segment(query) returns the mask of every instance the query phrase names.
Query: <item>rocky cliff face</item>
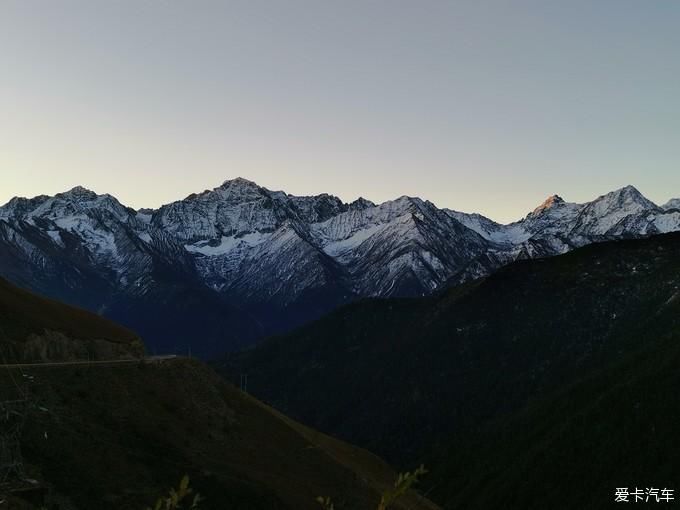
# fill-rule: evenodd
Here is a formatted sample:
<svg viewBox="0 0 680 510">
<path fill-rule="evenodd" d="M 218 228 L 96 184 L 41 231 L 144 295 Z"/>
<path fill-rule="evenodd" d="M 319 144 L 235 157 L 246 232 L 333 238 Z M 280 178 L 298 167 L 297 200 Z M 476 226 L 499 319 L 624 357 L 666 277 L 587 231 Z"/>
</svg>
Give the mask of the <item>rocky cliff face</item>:
<svg viewBox="0 0 680 510">
<path fill-rule="evenodd" d="M 28 363 L 78 361 L 101 361 L 128 359 L 138 359 L 144 356 L 144 347 L 141 340 L 123 344 L 102 338 L 92 338 L 86 339 L 70 337 L 59 331 L 45 330 L 42 334 L 33 333 L 22 339 L 0 342 L 3 359 L 10 363 Z"/>
</svg>

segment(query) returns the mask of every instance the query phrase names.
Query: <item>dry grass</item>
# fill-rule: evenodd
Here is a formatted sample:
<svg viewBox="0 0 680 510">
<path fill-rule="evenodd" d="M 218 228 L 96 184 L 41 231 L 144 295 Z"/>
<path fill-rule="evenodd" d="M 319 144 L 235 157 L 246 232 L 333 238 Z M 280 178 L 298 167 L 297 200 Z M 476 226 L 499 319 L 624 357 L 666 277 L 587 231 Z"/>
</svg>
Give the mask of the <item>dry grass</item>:
<svg viewBox="0 0 680 510">
<path fill-rule="evenodd" d="M 23 441 L 26 458 L 31 467 L 31 475 L 46 480 L 83 507 L 96 503 L 101 510 L 136 510 L 150 504 L 187 472 L 194 488 L 206 497 L 201 509 L 278 510 L 318 510 L 316 498 L 321 495 L 333 497 L 337 509 L 374 510 L 384 489 L 393 483 L 396 474 L 374 455 L 313 431 L 285 417 L 226 383 L 203 364 L 188 360 L 177 360 L 158 365 L 35 368 L 26 373 L 35 379 L 29 385 L 34 402 L 49 411 L 34 410 L 30 415 Z M 400 508 L 416 510 L 431 510 L 437 507 L 411 494 Z M 8 373 L 0 372 L 0 385 L 9 385 Z"/>
</svg>

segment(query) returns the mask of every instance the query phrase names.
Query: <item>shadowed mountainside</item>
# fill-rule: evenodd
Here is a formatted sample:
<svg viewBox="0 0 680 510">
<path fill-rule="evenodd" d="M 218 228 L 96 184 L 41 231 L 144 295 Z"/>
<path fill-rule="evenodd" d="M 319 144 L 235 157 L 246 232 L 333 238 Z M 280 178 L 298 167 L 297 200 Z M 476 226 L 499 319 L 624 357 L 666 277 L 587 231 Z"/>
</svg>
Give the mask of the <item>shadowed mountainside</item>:
<svg viewBox="0 0 680 510">
<path fill-rule="evenodd" d="M 636 487 L 644 491 L 650 488 L 674 490 L 677 498 L 677 467 L 680 463 L 680 444 L 677 433 L 680 423 L 680 400 L 677 390 L 680 380 L 680 331 L 676 328 L 655 338 L 649 335 L 639 349 L 634 349 L 600 370 L 544 398 L 533 400 L 517 413 L 501 417 L 483 428 L 480 433 L 465 439 L 460 438 L 428 460 L 436 468 L 427 482 L 433 486 L 432 497 L 446 508 L 467 509 L 508 508 L 545 509 L 583 509 L 620 508 L 614 497 L 616 488 L 625 487 L 632 493 Z M 677 301 L 664 313 L 680 315 Z M 653 495 L 649 504 L 657 504 Z"/>
<path fill-rule="evenodd" d="M 206 498 L 200 509 L 307 510 L 318 509 L 317 496 L 330 496 L 336 503 L 336 509 L 374 510 L 382 492 L 392 484 L 397 474 L 375 455 L 312 430 L 284 416 L 227 383 L 204 364 L 191 359 L 173 358 L 162 360 L 130 360 L 124 363 L 64 365 L 48 364 L 0 366 L 0 402 L 14 401 L 11 416 L 26 415 L 21 440 L 26 475 L 52 487 L 50 504 L 57 503 L 64 509 L 138 510 L 152 504 L 185 474 L 191 476 L 192 486 Z M 144 349 L 137 335 L 99 316 L 37 296 L 0 281 L 0 350 L 22 361 L 26 356 L 25 340 L 39 338 L 47 359 L 78 359 L 81 354 L 105 354 L 100 342 L 113 344 L 128 357 L 141 355 Z M 412 493 L 400 503 L 402 509 L 434 510 L 438 507 Z M 0 500 L 4 500 L 7 484 L 0 484 Z M 3 463 L 15 455 L 3 449 Z"/>
<path fill-rule="evenodd" d="M 0 362 L 12 362 L 53 361 L 81 359 L 111 359 L 123 357 L 141 357 L 144 352 L 143 344 L 135 333 L 95 314 L 48 299 L 18 288 L 0 278 L 0 352 L 3 357 Z"/>
<path fill-rule="evenodd" d="M 431 298 L 416 300 L 370 300 L 348 306 L 288 336 L 273 339 L 252 350 L 226 360 L 222 371 L 249 373 L 249 387 L 253 393 L 296 419 L 380 453 L 395 464 L 405 466 L 424 459 L 434 470 L 435 494 L 454 508 L 504 508 L 503 495 L 522 494 L 520 506 L 543 503 L 551 487 L 567 490 L 560 480 L 574 480 L 566 471 L 633 473 L 663 479 L 674 453 L 654 461 L 665 443 L 680 414 L 673 398 L 661 425 L 636 412 L 635 428 L 619 428 L 629 417 L 646 388 L 664 396 L 673 389 L 672 359 L 676 359 L 675 339 L 680 325 L 680 235 L 671 234 L 640 240 L 595 244 L 555 258 L 516 262 L 484 280 L 458 287 Z M 646 360 L 629 379 L 623 366 L 633 369 L 638 351 L 644 360 L 651 356 L 667 370 L 654 381 L 652 361 Z M 612 461 L 595 460 L 588 453 L 589 446 Z M 630 447 L 627 454 L 615 454 L 618 440 Z M 633 397 L 617 395 L 617 385 L 629 388 Z M 655 397 L 649 405 L 659 414 L 663 403 Z M 565 464 L 542 440 L 570 459 Z M 600 400 L 611 413 L 597 412 Z M 489 493 L 477 500 L 470 491 Z M 591 502 L 610 501 L 606 498 L 592 496 Z M 563 496 L 566 509 L 575 501 Z M 618 483 L 636 482 L 631 475 Z M 614 490 L 599 484 L 600 490 Z M 637 471 L 638 464 L 648 471 Z"/>
<path fill-rule="evenodd" d="M 33 368 L 22 371 L 32 377 L 26 387 L 31 399 L 38 407 L 29 412 L 22 442 L 29 475 L 52 484 L 57 494 L 67 497 L 76 509 L 91 508 L 94 503 L 101 510 L 137 510 L 151 504 L 186 473 L 191 477 L 193 487 L 205 497 L 204 510 L 241 509 L 264 509 L 312 510 L 318 508 L 317 496 L 331 496 L 337 508 L 375 510 L 381 492 L 392 483 L 396 475 L 389 466 L 372 454 L 307 428 L 283 416 L 226 383 L 200 362 L 178 359 L 158 364 L 143 363 L 118 366 L 58 367 Z M 436 509 L 431 503 L 413 495 L 403 501 L 414 509 Z M 0 385 L 12 384 L 4 370 L 0 375 Z"/>
</svg>

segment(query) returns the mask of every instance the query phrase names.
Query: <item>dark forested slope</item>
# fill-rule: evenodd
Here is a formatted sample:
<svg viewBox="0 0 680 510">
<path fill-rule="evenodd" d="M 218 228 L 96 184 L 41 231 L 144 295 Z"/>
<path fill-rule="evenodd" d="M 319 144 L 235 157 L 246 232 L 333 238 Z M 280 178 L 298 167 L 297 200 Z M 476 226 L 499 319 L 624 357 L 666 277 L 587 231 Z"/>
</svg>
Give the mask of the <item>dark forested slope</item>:
<svg viewBox="0 0 680 510">
<path fill-rule="evenodd" d="M 485 280 L 455 288 L 431 299 L 367 301 L 348 306 L 288 336 L 272 339 L 259 347 L 224 362 L 223 373 L 248 372 L 250 389 L 257 395 L 299 420 L 368 448 L 403 466 L 425 459 L 456 442 L 469 442 L 498 420 L 521 410 L 536 399 L 548 399 L 573 383 L 629 357 L 638 350 L 663 345 L 656 343 L 680 328 L 680 235 L 670 234 L 643 240 L 611 242 L 589 246 L 559 257 L 514 263 Z"/>
</svg>

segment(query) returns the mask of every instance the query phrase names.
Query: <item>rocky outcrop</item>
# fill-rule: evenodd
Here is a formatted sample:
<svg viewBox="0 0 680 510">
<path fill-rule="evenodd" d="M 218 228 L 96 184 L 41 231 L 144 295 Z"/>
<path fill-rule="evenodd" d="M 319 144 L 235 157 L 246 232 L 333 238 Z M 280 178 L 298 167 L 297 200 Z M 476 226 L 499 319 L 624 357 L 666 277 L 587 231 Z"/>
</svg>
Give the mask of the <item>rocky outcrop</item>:
<svg viewBox="0 0 680 510">
<path fill-rule="evenodd" d="M 141 358 L 144 354 L 144 347 L 141 340 L 126 343 L 114 342 L 103 338 L 87 339 L 71 338 L 60 332 L 47 330 L 40 334 L 30 334 L 24 341 L 6 341 L 0 343 L 0 350 L 4 360 L 9 363 L 27 363 L 73 361 L 97 361 Z"/>
</svg>

